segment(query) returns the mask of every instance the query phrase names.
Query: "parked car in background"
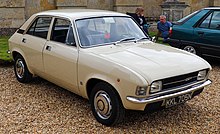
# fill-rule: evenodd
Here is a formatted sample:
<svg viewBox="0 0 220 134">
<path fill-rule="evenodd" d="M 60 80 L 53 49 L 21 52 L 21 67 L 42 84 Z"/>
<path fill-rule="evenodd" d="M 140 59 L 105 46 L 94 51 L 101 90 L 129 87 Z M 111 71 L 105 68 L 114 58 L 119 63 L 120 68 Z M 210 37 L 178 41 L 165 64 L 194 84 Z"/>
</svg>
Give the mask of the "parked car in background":
<svg viewBox="0 0 220 134">
<path fill-rule="evenodd" d="M 220 7 L 212 7 L 208 8 L 205 8 L 195 12 L 189 15 L 178 21 L 173 25 L 172 29 L 172 33 L 170 37 L 169 44 L 174 47 L 180 48 L 189 52 L 202 56 L 206 56 L 220 58 L 220 40 L 219 42 L 220 34 Z"/>
<path fill-rule="evenodd" d="M 13 35 L 9 40 L 9 46 L 14 62 L 14 67 L 15 75 L 18 81 L 24 83 L 29 82 L 33 76 L 39 76 L 79 95 L 90 100 L 92 112 L 97 121 L 105 125 L 113 125 L 122 121 L 125 113 L 125 109 L 143 111 L 151 107 L 163 107 L 168 108 L 187 101 L 191 99 L 202 92 L 205 86 L 212 84 L 208 77 L 211 66 L 203 59 L 193 54 L 168 46 L 153 43 L 143 31 L 130 16 L 124 14 L 109 11 L 82 9 L 57 10 L 47 11 L 35 14 L 26 21 Z"/>
</svg>

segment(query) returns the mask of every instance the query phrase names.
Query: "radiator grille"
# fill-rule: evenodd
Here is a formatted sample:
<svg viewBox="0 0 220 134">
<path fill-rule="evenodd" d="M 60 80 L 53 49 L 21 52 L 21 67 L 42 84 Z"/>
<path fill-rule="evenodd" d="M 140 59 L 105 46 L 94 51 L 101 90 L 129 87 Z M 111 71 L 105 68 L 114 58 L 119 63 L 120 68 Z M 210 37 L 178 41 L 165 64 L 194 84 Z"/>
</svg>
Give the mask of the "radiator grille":
<svg viewBox="0 0 220 134">
<path fill-rule="evenodd" d="M 198 72 L 195 72 L 191 73 L 183 75 L 173 77 L 165 79 L 162 80 L 163 85 L 162 86 L 162 91 L 171 89 L 175 87 L 186 85 L 194 82 L 197 82 L 197 76 Z"/>
</svg>

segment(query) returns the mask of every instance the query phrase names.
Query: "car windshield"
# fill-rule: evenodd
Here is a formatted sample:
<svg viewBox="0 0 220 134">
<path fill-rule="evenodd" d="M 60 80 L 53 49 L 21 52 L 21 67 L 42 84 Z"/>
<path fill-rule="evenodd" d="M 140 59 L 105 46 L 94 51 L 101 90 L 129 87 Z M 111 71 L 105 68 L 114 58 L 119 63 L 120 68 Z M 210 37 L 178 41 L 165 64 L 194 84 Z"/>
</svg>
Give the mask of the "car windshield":
<svg viewBox="0 0 220 134">
<path fill-rule="evenodd" d="M 98 17 L 94 18 L 82 19 L 76 21 L 76 25 L 80 41 L 82 47 L 89 47 L 101 45 L 113 44 L 117 44 L 122 42 L 135 41 L 148 38 L 143 32 L 137 24 L 129 17 Z"/>
</svg>

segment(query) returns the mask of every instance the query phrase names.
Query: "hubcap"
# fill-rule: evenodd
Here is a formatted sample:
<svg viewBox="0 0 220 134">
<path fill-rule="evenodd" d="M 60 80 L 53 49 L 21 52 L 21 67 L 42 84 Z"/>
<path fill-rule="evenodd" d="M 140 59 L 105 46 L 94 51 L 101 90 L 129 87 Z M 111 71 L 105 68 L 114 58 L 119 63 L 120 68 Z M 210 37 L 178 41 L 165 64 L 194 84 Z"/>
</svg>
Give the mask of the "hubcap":
<svg viewBox="0 0 220 134">
<path fill-rule="evenodd" d="M 186 46 L 185 45 L 184 50 L 194 54 L 196 54 L 196 51 L 194 47 L 190 46 Z"/>
<path fill-rule="evenodd" d="M 108 119 L 111 115 L 112 109 L 111 100 L 108 94 L 104 91 L 98 91 L 95 96 L 94 101 L 94 103 L 95 109 L 99 117 L 103 119 Z"/>
<path fill-rule="evenodd" d="M 23 78 L 24 74 L 24 70 L 25 70 L 23 61 L 20 59 L 19 58 L 16 62 L 15 67 L 16 73 L 19 78 Z"/>
</svg>

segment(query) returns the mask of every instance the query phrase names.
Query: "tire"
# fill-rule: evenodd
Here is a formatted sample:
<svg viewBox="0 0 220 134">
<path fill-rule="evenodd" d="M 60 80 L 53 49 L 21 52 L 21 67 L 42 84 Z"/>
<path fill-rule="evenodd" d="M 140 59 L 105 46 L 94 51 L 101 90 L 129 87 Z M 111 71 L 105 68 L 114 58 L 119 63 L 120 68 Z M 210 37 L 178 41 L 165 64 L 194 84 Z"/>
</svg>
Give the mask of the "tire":
<svg viewBox="0 0 220 134">
<path fill-rule="evenodd" d="M 197 49 L 194 47 L 190 45 L 187 45 L 183 47 L 183 51 L 184 50 L 191 53 L 198 55 Z"/>
<path fill-rule="evenodd" d="M 15 75 L 18 81 L 22 83 L 27 83 L 31 81 L 32 77 L 32 75 L 29 71 L 26 64 L 24 59 L 21 55 L 17 55 L 15 58 L 14 65 L 14 69 Z"/>
<path fill-rule="evenodd" d="M 112 126 L 119 123 L 123 120 L 125 114 L 125 110 L 123 106 L 120 98 L 118 94 L 113 87 L 106 83 L 102 82 L 101 82 L 97 84 L 96 84 L 94 88 L 92 90 L 90 96 L 91 107 L 93 114 L 97 121 L 104 125 L 108 126 Z"/>
</svg>

